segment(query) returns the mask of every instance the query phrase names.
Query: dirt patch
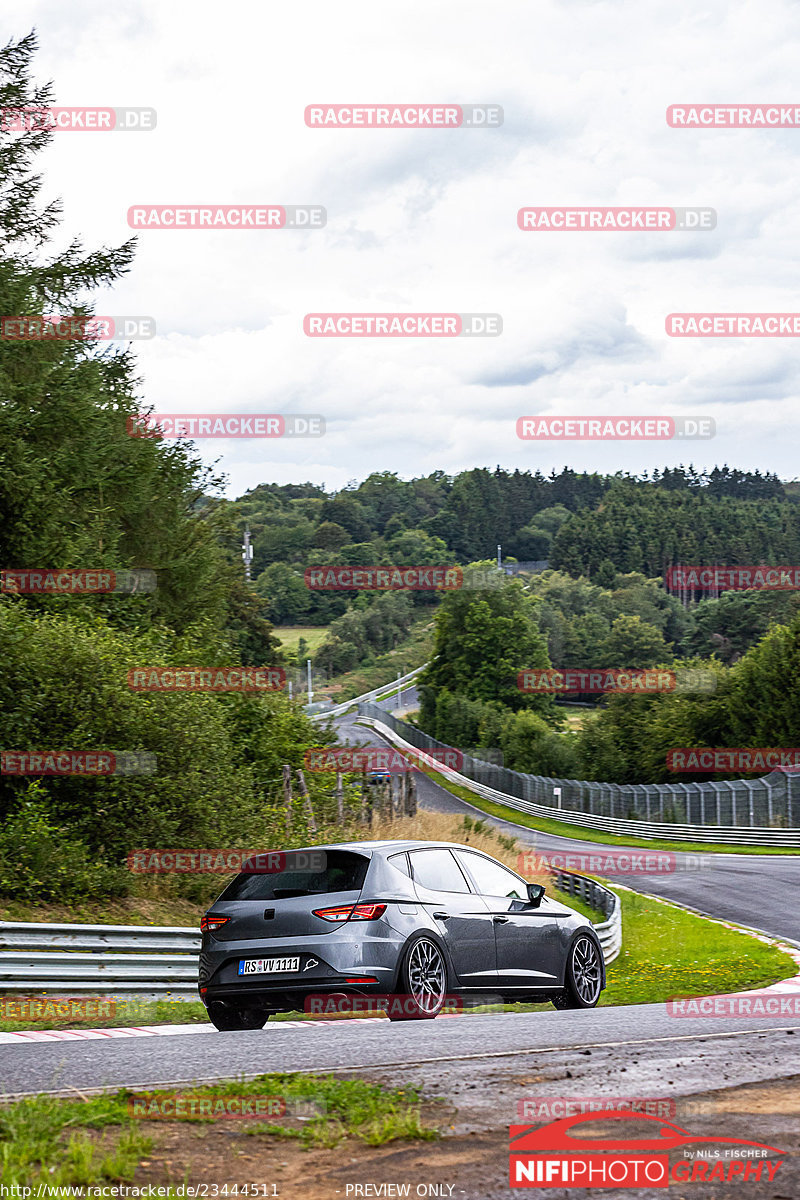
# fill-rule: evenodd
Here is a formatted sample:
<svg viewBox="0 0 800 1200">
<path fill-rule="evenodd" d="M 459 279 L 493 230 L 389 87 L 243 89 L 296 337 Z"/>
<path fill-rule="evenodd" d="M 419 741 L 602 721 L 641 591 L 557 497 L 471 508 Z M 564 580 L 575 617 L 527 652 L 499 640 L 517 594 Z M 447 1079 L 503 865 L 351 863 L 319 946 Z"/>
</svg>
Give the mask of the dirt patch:
<svg viewBox="0 0 800 1200">
<path fill-rule="evenodd" d="M 500 1125 L 490 1130 L 458 1133 L 460 1115 L 457 1108 L 430 1101 L 422 1106 L 423 1124 L 440 1129 L 441 1138 L 435 1142 L 395 1141 L 376 1148 L 350 1137 L 331 1148 L 304 1148 L 297 1140 L 278 1137 L 275 1133 L 248 1131 L 248 1121 L 221 1121 L 203 1126 L 181 1122 L 147 1122 L 154 1148 L 136 1171 L 136 1184 L 207 1184 L 211 1195 L 213 1185 L 266 1184 L 265 1196 L 275 1195 L 282 1200 L 341 1200 L 400 1195 L 475 1200 L 510 1200 L 513 1193 L 508 1184 L 508 1126 Z M 699 1133 L 779 1145 L 787 1156 L 774 1183 L 749 1185 L 747 1194 L 756 1197 L 800 1197 L 800 1076 L 768 1083 L 750 1084 L 682 1098 L 691 1104 L 691 1114 L 677 1122 Z M 697 1181 L 688 1190 L 692 1200 L 722 1200 L 729 1183 L 720 1188 Z M 515 1083 L 539 1083 L 543 1075 L 528 1075 L 515 1079 Z M 639 1189 L 635 1195 L 657 1199 L 664 1192 Z M 603 1191 L 604 1200 L 621 1200 L 627 1194 Z M 536 1198 L 548 1195 L 539 1189 L 529 1189 L 526 1194 Z M 355 1191 L 356 1185 L 373 1185 L 369 1191 Z M 302 1125 L 295 1120 L 286 1126 L 298 1130 Z M 387 1190 L 385 1185 L 405 1188 L 409 1191 Z M 679 1189 L 674 1186 L 675 1200 L 682 1200 Z"/>
<path fill-rule="evenodd" d="M 420 1186 L 420 1196 L 488 1198 L 508 1196 L 508 1136 L 505 1128 L 495 1133 L 443 1139 L 437 1142 L 394 1142 L 375 1148 L 349 1138 L 332 1148 L 303 1149 L 295 1140 L 287 1141 L 265 1133 L 248 1135 L 243 1129 L 180 1126 L 176 1123 L 155 1132 L 152 1152 L 136 1171 L 136 1185 L 190 1182 L 212 1185 L 255 1183 L 267 1184 L 267 1195 L 275 1191 L 280 1200 L 336 1200 L 357 1195 L 352 1189 L 355 1184 L 372 1183 L 377 1188 L 382 1184 L 409 1185 L 412 1197 Z"/>
</svg>

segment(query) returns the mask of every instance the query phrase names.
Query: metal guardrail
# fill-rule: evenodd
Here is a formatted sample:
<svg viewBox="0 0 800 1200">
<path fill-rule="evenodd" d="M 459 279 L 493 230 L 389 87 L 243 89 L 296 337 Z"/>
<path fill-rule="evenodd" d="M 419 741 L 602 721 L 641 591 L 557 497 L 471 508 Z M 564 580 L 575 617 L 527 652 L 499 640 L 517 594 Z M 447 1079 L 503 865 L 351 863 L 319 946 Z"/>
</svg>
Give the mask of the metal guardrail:
<svg viewBox="0 0 800 1200">
<path fill-rule="evenodd" d="M 602 949 L 604 960 L 607 965 L 616 959 L 622 951 L 622 913 L 620 899 L 614 892 L 595 881 L 584 876 L 555 868 L 554 872 L 559 890 L 583 900 L 589 906 L 606 914 L 606 921 L 599 923 L 593 923 Z"/>
<path fill-rule="evenodd" d="M 132 997 L 197 999 L 197 961 L 201 944 L 200 931 L 190 928 L 0 922 L 0 992 L 41 993 L 75 996 L 83 994 L 109 994 Z"/>
<path fill-rule="evenodd" d="M 395 691 L 416 677 L 424 668 L 428 664 L 424 664 L 399 678 L 340 704 L 309 715 L 312 721 L 324 718 L 339 716 L 362 703 L 379 700 Z"/>
<path fill-rule="evenodd" d="M 794 820 L 800 817 L 800 774 L 777 771 L 758 780 L 707 781 L 703 783 L 628 785 L 543 777 L 520 773 L 463 753 L 461 774 L 439 763 L 431 764 L 445 777 L 480 796 L 526 814 L 626 836 L 710 843 L 800 847 L 800 829 Z M 439 748 L 458 752 L 370 703 L 359 704 L 363 722 L 373 726 L 388 742 L 423 753 Z M 692 813 L 701 821 L 664 819 Z M 750 818 L 746 824 L 738 824 L 737 815 Z M 650 818 L 651 806 L 658 814 L 657 821 Z M 558 805 L 554 792 L 561 789 Z M 756 815 L 767 822 L 757 824 Z"/>
<path fill-rule="evenodd" d="M 111 995 L 117 997 L 159 999 L 197 999 L 197 960 L 201 945 L 201 933 L 192 928 L 0 922 L 0 993 L 46 994 L 62 996 Z M 584 899 L 587 904 L 608 914 L 606 922 L 595 925 L 607 964 L 619 955 L 621 944 L 621 911 L 617 896 L 596 882 L 566 871 L 556 871 L 560 889 Z"/>
</svg>

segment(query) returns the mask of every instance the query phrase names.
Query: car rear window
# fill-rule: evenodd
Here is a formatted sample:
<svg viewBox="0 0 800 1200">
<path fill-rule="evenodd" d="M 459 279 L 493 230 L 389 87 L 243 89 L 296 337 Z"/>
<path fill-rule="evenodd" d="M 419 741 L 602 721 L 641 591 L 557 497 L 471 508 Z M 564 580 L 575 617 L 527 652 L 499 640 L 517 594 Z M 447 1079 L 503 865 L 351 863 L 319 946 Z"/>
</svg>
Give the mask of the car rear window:
<svg viewBox="0 0 800 1200">
<path fill-rule="evenodd" d="M 272 873 L 243 873 L 237 876 L 220 895 L 219 900 L 275 900 L 297 896 L 316 895 L 361 890 L 369 863 L 369 858 L 352 852 L 340 850 L 329 850 L 325 852 L 326 859 L 324 869 L 313 871 L 300 869 L 289 862 L 284 870 Z"/>
</svg>

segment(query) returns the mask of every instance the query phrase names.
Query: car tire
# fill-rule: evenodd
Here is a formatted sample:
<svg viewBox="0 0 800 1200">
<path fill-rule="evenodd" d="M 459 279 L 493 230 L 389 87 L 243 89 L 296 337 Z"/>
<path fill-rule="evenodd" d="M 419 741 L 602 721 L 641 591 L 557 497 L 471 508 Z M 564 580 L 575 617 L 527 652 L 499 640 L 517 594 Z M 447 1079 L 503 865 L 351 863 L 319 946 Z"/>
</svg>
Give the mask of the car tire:
<svg viewBox="0 0 800 1200">
<path fill-rule="evenodd" d="M 405 950 L 398 975 L 397 991 L 389 1000 L 389 1021 L 426 1020 L 434 1019 L 443 1008 L 447 991 L 448 970 L 444 952 L 435 940 L 424 935 L 414 939 Z"/>
<path fill-rule="evenodd" d="M 565 969 L 565 987 L 552 1000 L 554 1007 L 561 1010 L 594 1008 L 598 1002 L 602 988 L 603 976 L 602 954 L 596 940 L 587 933 L 580 933 L 574 940 L 570 948 Z"/>
<path fill-rule="evenodd" d="M 218 1031 L 236 1031 L 262 1029 L 271 1014 L 269 1010 L 264 1009 L 231 1007 L 218 1002 L 212 1002 L 207 1007 L 209 1019 Z"/>
</svg>

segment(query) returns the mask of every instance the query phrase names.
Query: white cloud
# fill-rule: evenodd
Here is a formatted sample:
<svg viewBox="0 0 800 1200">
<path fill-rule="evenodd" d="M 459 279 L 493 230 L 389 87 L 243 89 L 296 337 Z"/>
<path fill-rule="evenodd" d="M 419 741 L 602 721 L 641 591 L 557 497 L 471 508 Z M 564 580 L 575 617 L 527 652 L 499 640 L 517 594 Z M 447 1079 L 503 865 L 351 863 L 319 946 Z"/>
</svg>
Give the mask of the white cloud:
<svg viewBox="0 0 800 1200">
<path fill-rule="evenodd" d="M 633 471 L 690 459 L 797 474 L 791 411 L 798 398 L 796 341 L 670 339 L 663 326 L 669 311 L 795 311 L 800 130 L 679 130 L 666 127 L 665 107 L 683 101 L 800 101 L 796 75 L 800 14 L 787 0 L 677 10 L 663 0 L 639 7 L 594 3 L 379 5 L 353 0 L 344 8 L 317 0 L 277 7 L 244 0 L 226 10 L 210 0 L 135 0 L 104 10 L 91 3 L 31 0 L 14 10 L 17 35 L 37 24 L 41 43 L 36 76 L 54 79 L 59 104 L 151 105 L 158 109 L 158 128 L 147 134 L 60 133 L 45 157 L 48 192 L 64 195 L 67 232 L 93 245 L 127 238 L 126 210 L 134 203 L 317 203 L 328 208 L 328 227 L 316 232 L 144 231 L 131 275 L 98 303 L 98 312 L 153 314 L 160 336 L 138 348 L 145 399 L 160 411 L 322 412 L 330 430 L 322 441 L 197 443 L 207 462 L 221 457 L 235 494 L 260 482 L 314 479 L 332 487 L 382 468 L 408 474 L 481 465 Z M 713 443 L 523 445 L 514 434 L 518 414 L 707 413 L 718 421 Z M 301 330 L 306 311 L 500 311 L 505 333 L 494 339 L 311 340 Z M 521 205 L 706 204 L 719 214 L 713 233 L 520 233 L 515 223 Z M 306 104 L 350 101 L 492 102 L 504 105 L 505 123 L 499 130 L 314 130 L 303 125 Z"/>
</svg>

